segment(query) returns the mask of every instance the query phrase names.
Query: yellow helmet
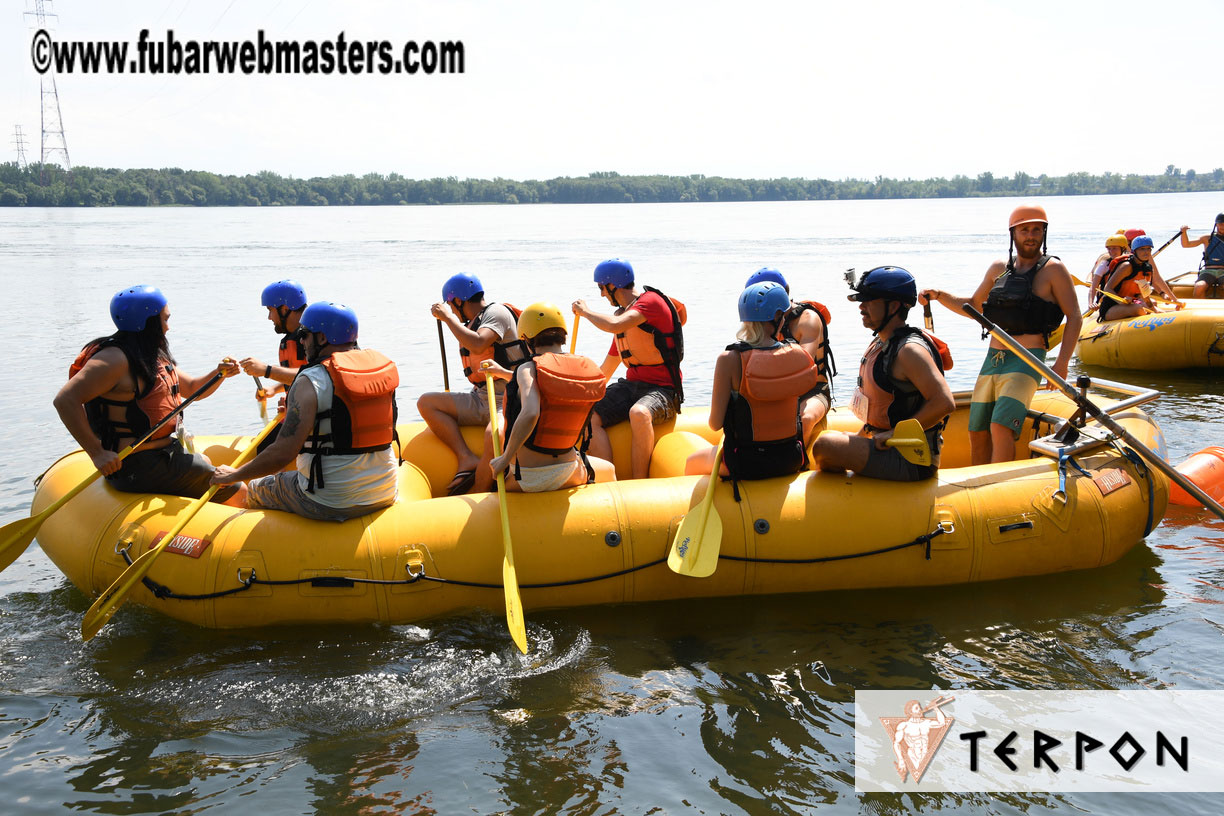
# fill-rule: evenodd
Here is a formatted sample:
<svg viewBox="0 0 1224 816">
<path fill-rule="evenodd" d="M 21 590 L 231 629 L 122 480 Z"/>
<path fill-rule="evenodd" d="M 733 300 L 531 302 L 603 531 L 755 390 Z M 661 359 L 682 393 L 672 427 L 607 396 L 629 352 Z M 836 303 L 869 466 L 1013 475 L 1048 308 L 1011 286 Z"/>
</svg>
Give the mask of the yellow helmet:
<svg viewBox="0 0 1224 816">
<path fill-rule="evenodd" d="M 560 308 L 554 304 L 547 302 L 538 302 L 532 304 L 523 310 L 518 320 L 517 327 L 520 339 L 531 340 L 543 331 L 550 328 L 557 328 L 566 329 L 566 324 Z"/>
<path fill-rule="evenodd" d="M 1128 242 L 1125 236 L 1121 234 L 1115 234 L 1108 237 L 1105 242 L 1105 247 L 1111 247 L 1115 246 L 1125 249 L 1129 246 Z"/>
</svg>

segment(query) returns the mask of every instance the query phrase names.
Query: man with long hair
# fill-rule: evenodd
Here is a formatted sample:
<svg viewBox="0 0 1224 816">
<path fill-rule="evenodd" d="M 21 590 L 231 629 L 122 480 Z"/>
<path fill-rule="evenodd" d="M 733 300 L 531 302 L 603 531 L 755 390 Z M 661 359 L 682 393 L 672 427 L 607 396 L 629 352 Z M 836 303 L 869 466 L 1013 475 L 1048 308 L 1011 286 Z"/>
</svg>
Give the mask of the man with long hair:
<svg viewBox="0 0 1224 816">
<path fill-rule="evenodd" d="M 183 419 L 169 423 L 122 461 L 117 453 L 140 438 L 178 407 L 185 392 L 192 395 L 217 373 L 232 377 L 241 371 L 237 363 L 226 357 L 209 375 L 195 377 L 180 371 L 166 340 L 170 313 L 165 296 L 154 286 L 138 286 L 122 290 L 111 299 L 110 312 L 117 331 L 86 344 L 70 368 L 68 380 L 52 401 L 63 423 L 112 486 L 124 492 L 169 494 L 197 498 L 207 491 L 214 467 L 207 457 L 187 451 L 182 433 L 176 434 Z M 214 501 L 225 501 L 237 491 L 233 488 L 217 492 Z M 220 384 L 220 380 L 199 396 L 210 396 Z"/>
</svg>

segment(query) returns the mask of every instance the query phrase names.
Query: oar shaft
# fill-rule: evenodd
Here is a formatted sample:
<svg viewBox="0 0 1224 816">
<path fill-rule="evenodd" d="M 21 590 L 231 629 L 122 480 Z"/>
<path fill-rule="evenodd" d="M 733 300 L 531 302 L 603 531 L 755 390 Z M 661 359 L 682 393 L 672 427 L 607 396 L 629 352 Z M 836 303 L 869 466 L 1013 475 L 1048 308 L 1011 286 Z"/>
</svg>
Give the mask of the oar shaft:
<svg viewBox="0 0 1224 816">
<path fill-rule="evenodd" d="M 1038 359 L 1007 333 L 1000 329 L 970 304 L 964 304 L 963 309 L 998 340 L 1032 368 L 1043 375 L 1063 393 L 1083 408 L 1098 422 L 1142 454 L 1154 466 L 1219 517 L 1224 520 L 1224 507 L 1136 438 L 1108 414 L 1091 401 L 1083 397 L 1064 379 Z"/>
<path fill-rule="evenodd" d="M 506 605 L 507 625 L 513 641 L 522 653 L 526 654 L 528 650 L 525 628 L 525 622 L 518 583 L 509 524 L 508 509 L 504 479 L 504 472 L 500 471 L 495 475 L 503 540 L 504 557 L 503 562 L 503 585 Z M 502 447 L 497 424 L 497 409 L 493 376 L 486 371 L 486 385 L 490 416 L 490 425 L 494 456 L 501 457 Z"/>
<path fill-rule="evenodd" d="M 571 333 L 570 352 L 573 355 L 576 351 L 576 343 L 580 318 L 580 314 L 575 314 Z"/>
<path fill-rule="evenodd" d="M 1181 234 L 1180 230 L 1176 233 L 1156 250 L 1153 254 L 1153 258 L 1157 255 L 1170 245 L 1178 238 Z"/>
<path fill-rule="evenodd" d="M 444 388 L 446 392 L 450 391 L 448 368 L 448 364 L 442 323 L 439 319 L 437 322 L 437 328 L 444 384 Z"/>
</svg>

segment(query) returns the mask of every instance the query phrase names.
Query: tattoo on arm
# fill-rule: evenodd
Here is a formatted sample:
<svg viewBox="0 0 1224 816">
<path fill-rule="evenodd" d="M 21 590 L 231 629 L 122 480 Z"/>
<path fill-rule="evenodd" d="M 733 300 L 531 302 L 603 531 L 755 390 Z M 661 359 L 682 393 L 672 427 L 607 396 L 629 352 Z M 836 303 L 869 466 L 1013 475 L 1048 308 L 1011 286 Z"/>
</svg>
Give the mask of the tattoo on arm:
<svg viewBox="0 0 1224 816">
<path fill-rule="evenodd" d="M 290 401 L 283 424 L 282 430 L 287 437 L 293 437 L 296 433 L 301 421 L 301 414 L 300 409 L 296 401 Z"/>
</svg>

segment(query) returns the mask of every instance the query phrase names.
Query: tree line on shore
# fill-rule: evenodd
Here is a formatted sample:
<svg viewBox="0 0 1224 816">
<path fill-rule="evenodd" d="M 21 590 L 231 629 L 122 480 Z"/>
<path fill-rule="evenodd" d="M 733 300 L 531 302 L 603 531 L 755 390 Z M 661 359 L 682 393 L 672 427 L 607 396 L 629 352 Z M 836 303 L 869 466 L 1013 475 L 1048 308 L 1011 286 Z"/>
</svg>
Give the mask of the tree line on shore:
<svg viewBox="0 0 1224 816">
<path fill-rule="evenodd" d="M 434 178 L 418 180 L 395 174 L 348 175 L 298 179 L 266 171 L 253 175 L 237 176 L 174 168 L 128 169 L 77 167 L 68 172 L 57 165 L 21 165 L 0 162 L 0 206 L 306 206 L 573 203 L 641 203 L 946 198 L 989 196 L 1118 194 L 1212 191 L 1224 190 L 1224 168 L 1202 173 L 1168 165 L 1163 175 L 1074 173 L 1062 176 L 1031 176 L 1023 171 L 1004 178 L 985 171 L 974 178 L 956 174 L 953 178 L 844 180 L 788 178 L 740 179 L 712 176 L 621 175 L 615 172 L 598 172 L 585 176 L 535 180 Z"/>
</svg>

